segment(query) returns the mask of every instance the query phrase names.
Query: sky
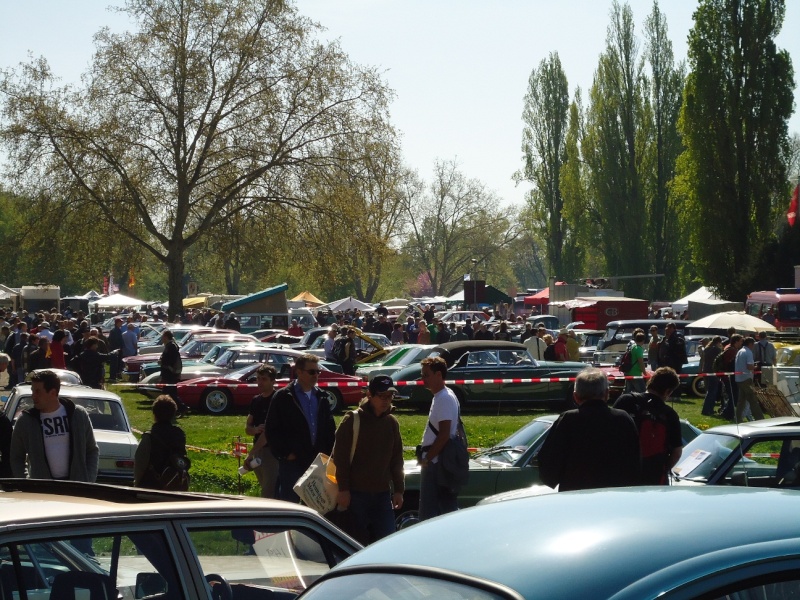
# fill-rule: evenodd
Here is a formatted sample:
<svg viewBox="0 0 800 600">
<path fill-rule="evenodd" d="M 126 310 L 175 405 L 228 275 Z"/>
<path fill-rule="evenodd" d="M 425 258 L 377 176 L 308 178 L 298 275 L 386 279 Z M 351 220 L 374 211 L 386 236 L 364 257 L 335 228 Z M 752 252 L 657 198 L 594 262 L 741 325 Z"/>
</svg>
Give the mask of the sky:
<svg viewBox="0 0 800 600">
<path fill-rule="evenodd" d="M 338 41 L 356 63 L 377 67 L 397 96 L 391 107 L 392 124 L 401 132 L 404 162 L 429 182 L 435 160 L 455 160 L 466 177 L 478 179 L 508 204 L 522 204 L 528 185 L 515 185 L 511 176 L 522 167 L 522 112 L 529 74 L 551 53 L 557 52 L 569 82 L 570 94 L 579 86 L 586 101 L 599 55 L 604 51 L 612 0 L 330 0 L 295 0 L 299 11 L 327 28 L 322 37 Z M 106 9 L 109 4 L 120 6 L 123 0 L 0 0 L 0 68 L 10 68 L 27 59 L 28 54 L 46 57 L 54 73 L 67 82 L 78 82 L 93 55 L 92 34 L 105 25 L 116 31 L 128 26 L 125 18 Z M 666 17 L 676 61 L 686 57 L 686 40 L 697 3 L 693 0 L 663 0 L 658 4 Z M 800 73 L 800 36 L 792 33 L 800 30 L 800 0 L 787 0 L 786 19 L 776 44 L 791 54 L 796 73 Z M 652 10 L 652 0 L 629 0 L 643 52 L 643 22 Z M 800 115 L 792 115 L 789 133 L 800 132 Z M 800 92 L 795 88 L 795 105 L 800 107 Z"/>
</svg>

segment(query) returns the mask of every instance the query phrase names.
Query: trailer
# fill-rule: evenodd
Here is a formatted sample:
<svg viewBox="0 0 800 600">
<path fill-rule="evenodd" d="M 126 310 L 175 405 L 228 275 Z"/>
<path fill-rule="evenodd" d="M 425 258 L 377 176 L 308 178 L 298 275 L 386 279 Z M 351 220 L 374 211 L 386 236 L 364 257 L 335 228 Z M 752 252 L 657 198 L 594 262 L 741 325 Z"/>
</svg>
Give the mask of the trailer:
<svg viewBox="0 0 800 600">
<path fill-rule="evenodd" d="M 60 301 L 61 299 L 60 286 L 45 284 L 36 284 L 31 286 L 24 286 L 20 289 L 21 303 L 21 308 L 31 313 L 42 311 L 49 311 L 55 308 L 57 312 L 60 312 Z"/>
<path fill-rule="evenodd" d="M 617 296 L 594 296 L 590 297 L 578 297 L 571 300 L 550 303 L 550 312 L 558 316 L 561 323 L 582 322 L 581 328 L 588 329 L 604 329 L 609 322 L 620 320 L 643 319 L 648 318 L 649 301 L 640 299 Z"/>
</svg>

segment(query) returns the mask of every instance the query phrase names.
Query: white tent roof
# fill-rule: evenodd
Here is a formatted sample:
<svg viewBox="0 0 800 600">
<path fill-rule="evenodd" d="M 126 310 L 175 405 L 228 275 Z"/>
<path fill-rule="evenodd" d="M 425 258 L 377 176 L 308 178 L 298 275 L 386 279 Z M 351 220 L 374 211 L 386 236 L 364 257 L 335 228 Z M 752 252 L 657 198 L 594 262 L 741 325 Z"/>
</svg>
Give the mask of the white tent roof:
<svg viewBox="0 0 800 600">
<path fill-rule="evenodd" d="M 679 313 L 687 310 L 689 301 L 718 300 L 719 298 L 716 293 L 705 286 L 704 285 L 690 294 L 672 302 L 672 313 Z"/>
<path fill-rule="evenodd" d="M 102 308 L 105 307 L 132 307 L 147 304 L 147 302 L 120 294 L 114 294 L 89 303 L 94 306 Z"/>
<path fill-rule="evenodd" d="M 463 302 L 464 300 L 464 291 L 462 290 L 458 292 L 447 298 L 447 302 Z"/>
<path fill-rule="evenodd" d="M 319 308 L 326 308 L 332 311 L 341 311 L 353 309 L 364 311 L 373 311 L 374 307 L 350 296 L 330 303 Z"/>
</svg>

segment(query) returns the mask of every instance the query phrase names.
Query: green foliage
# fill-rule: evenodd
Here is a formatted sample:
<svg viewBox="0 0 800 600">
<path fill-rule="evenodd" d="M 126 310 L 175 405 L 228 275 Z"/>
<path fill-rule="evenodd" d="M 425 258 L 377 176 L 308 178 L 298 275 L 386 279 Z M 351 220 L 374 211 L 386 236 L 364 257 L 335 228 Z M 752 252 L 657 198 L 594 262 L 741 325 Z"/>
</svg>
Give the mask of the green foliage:
<svg viewBox="0 0 800 600">
<path fill-rule="evenodd" d="M 601 55 L 590 94 L 590 105 L 587 112 L 586 135 L 583 141 L 583 153 L 590 171 L 593 212 L 600 218 L 600 245 L 604 254 L 608 271 L 616 275 L 637 275 L 649 272 L 649 263 L 645 237 L 641 233 L 647 220 L 647 206 L 644 182 L 647 176 L 647 149 L 651 133 L 652 119 L 647 102 L 643 65 L 638 54 L 638 42 L 635 35 L 632 11 L 628 5 L 622 7 L 615 1 L 612 10 L 612 18 L 608 30 L 606 51 Z M 643 282 L 635 279 L 625 283 L 625 292 L 632 296 L 642 296 Z"/>
<path fill-rule="evenodd" d="M 524 102 L 523 117 L 524 122 L 522 147 L 525 163 L 523 171 L 516 176 L 518 180 L 526 180 L 535 186 L 528 199 L 531 217 L 540 232 L 547 251 L 548 272 L 572 281 L 578 274 L 564 255 L 571 249 L 565 245 L 570 234 L 568 224 L 563 214 L 564 202 L 560 183 L 562 167 L 567 159 L 566 148 L 569 102 L 567 78 L 557 53 L 551 53 L 548 58 L 541 61 L 538 68 L 533 70 L 529 78 L 528 89 Z"/>
<path fill-rule="evenodd" d="M 132 31 L 116 35 L 104 28 L 95 37 L 96 54 L 80 88 L 58 88 L 45 59 L 23 65 L 19 73 L 7 73 L 0 82 L 3 99 L 0 137 L 6 148 L 17 186 L 29 196 L 66 204 L 105 223 L 111 235 L 130 238 L 147 254 L 166 266 L 170 308 L 173 313 L 181 306 L 187 250 L 218 229 L 224 230 L 236 215 L 270 204 L 304 206 L 300 184 L 307 172 L 326 168 L 338 159 L 330 153 L 338 138 L 359 135 L 366 137 L 386 122 L 389 91 L 376 71 L 352 64 L 336 43 L 322 44 L 315 39 L 319 27 L 299 15 L 292 3 L 248 0 L 135 0 L 123 7 L 135 25 Z M 231 255 L 222 264 L 228 289 L 235 288 L 246 257 Z"/>
<path fill-rule="evenodd" d="M 688 54 L 690 66 L 679 125 L 687 149 L 679 162 L 679 188 L 685 201 L 693 205 L 685 212 L 690 218 L 685 223 L 692 232 L 693 257 L 699 273 L 706 283 L 717 287 L 725 297 L 739 298 L 759 286 L 759 247 L 767 243 L 772 225 L 772 204 L 779 198 L 785 201 L 786 170 L 783 160 L 788 154 L 787 122 L 792 110 L 793 69 L 788 53 L 777 49 L 774 41 L 782 26 L 785 10 L 784 0 L 744 0 L 737 2 L 702 0 L 695 14 L 695 24 L 690 33 Z"/>
</svg>

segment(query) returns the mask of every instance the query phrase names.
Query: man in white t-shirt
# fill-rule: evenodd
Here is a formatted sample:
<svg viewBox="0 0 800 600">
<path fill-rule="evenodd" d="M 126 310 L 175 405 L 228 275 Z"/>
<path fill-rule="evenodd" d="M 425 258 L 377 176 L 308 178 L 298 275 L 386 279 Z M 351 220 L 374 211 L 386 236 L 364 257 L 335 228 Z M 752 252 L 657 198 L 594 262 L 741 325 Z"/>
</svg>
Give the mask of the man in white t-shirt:
<svg viewBox="0 0 800 600">
<path fill-rule="evenodd" d="M 419 512 L 419 520 L 424 520 L 457 510 L 457 494 L 447 487 L 438 484 L 438 457 L 450 438 L 455 436 L 459 420 L 459 404 L 454 392 L 445 386 L 447 371 L 446 362 L 440 357 L 429 357 L 421 361 L 423 383 L 434 395 L 420 450 L 419 462 L 421 469 Z"/>
<path fill-rule="evenodd" d="M 54 371 L 44 370 L 36 373 L 31 377 L 33 407 L 26 409 L 19 415 L 12 434 L 10 457 L 13 476 L 19 478 L 28 477 L 34 479 L 66 479 L 85 482 L 94 482 L 97 478 L 99 451 L 88 414 L 84 408 L 65 398 L 59 399 L 60 382 Z"/>
</svg>

